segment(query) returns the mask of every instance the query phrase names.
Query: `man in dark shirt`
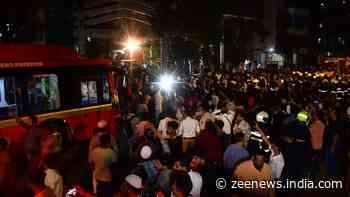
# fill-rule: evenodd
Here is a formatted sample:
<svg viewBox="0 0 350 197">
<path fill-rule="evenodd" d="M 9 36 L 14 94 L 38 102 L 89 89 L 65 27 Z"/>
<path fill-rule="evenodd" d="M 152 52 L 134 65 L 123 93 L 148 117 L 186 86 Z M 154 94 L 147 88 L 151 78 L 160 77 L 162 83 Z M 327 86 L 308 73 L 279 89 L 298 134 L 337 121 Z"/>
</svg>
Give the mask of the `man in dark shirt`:
<svg viewBox="0 0 350 197">
<path fill-rule="evenodd" d="M 207 160 L 217 165 L 221 163 L 222 159 L 223 151 L 222 144 L 219 137 L 216 134 L 216 124 L 210 121 L 206 123 L 206 129 L 200 133 L 200 134 L 196 140 L 196 149 L 205 152 L 207 156 Z"/>
</svg>

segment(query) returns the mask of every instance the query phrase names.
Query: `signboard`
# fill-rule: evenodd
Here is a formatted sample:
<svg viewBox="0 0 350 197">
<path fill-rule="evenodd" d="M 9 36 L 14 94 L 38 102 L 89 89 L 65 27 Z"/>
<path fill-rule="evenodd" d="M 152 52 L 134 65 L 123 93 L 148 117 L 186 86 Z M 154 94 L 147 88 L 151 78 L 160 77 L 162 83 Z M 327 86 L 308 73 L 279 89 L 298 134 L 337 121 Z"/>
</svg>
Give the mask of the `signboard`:
<svg viewBox="0 0 350 197">
<path fill-rule="evenodd" d="M 0 68 L 18 68 L 35 67 L 41 67 L 45 64 L 42 62 L 22 62 L 18 63 L 0 63 Z"/>
</svg>

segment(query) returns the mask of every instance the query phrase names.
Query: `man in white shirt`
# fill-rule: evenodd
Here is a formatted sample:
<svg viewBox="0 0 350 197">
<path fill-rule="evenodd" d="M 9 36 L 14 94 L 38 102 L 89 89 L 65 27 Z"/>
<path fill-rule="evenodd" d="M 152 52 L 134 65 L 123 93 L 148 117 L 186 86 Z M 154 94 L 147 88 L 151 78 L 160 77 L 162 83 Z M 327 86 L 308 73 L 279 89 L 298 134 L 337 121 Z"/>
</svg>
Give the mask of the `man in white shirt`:
<svg viewBox="0 0 350 197">
<path fill-rule="evenodd" d="M 203 183 L 203 180 L 201 174 L 197 172 L 191 170 L 191 171 L 188 172 L 188 174 L 192 182 L 192 189 L 190 193 L 191 196 L 194 197 L 199 197 L 201 196 L 201 192 Z"/>
<path fill-rule="evenodd" d="M 159 137 L 162 147 L 163 151 L 165 154 L 169 154 L 171 153 L 171 149 L 169 144 L 169 140 L 174 139 L 172 138 L 176 137 L 176 128 L 174 132 L 173 133 L 171 128 L 169 128 L 169 123 L 174 122 L 174 121 L 177 122 L 176 119 L 172 118 L 171 115 L 168 115 L 168 116 L 161 120 L 158 127 L 157 132 L 157 136 Z"/>
<path fill-rule="evenodd" d="M 186 153 L 189 146 L 194 146 L 195 140 L 200 131 L 200 129 L 199 122 L 191 117 L 191 113 L 188 111 L 187 110 L 184 114 L 185 118 L 186 119 L 182 120 L 179 127 L 177 136 L 182 137 L 182 145 L 183 153 Z"/>
<path fill-rule="evenodd" d="M 209 106 L 208 106 L 204 104 L 201 107 L 202 112 L 201 112 L 202 114 L 199 122 L 200 126 L 200 130 L 203 131 L 205 128 L 206 122 L 209 121 L 215 122 L 215 116 L 210 113 L 209 112 Z"/>
<path fill-rule="evenodd" d="M 235 114 L 235 112 L 234 111 L 230 111 L 228 110 L 226 105 L 225 104 L 222 108 L 220 113 L 215 116 L 218 119 L 224 122 L 224 126 L 222 130 L 223 132 L 224 143 L 224 147 L 226 147 L 230 144 L 231 138 L 231 129 L 233 121 Z"/>
<path fill-rule="evenodd" d="M 44 181 L 45 185 L 51 189 L 52 189 L 56 197 L 63 197 L 63 179 L 61 175 L 59 173 L 57 169 L 58 159 L 58 155 L 56 154 L 50 154 L 46 156 L 44 160 L 45 173 L 46 175 Z"/>
<path fill-rule="evenodd" d="M 272 155 L 271 153 L 270 158 L 269 165 L 271 166 L 272 172 L 272 178 L 277 179 L 277 180 L 280 179 L 282 172 L 283 169 L 285 164 L 284 162 L 284 158 L 281 152 L 279 147 L 274 143 L 272 143 L 271 145 Z"/>
<path fill-rule="evenodd" d="M 234 135 L 236 135 L 238 133 L 243 133 L 244 135 L 244 146 L 246 146 L 248 142 L 250 134 L 251 128 L 249 124 L 244 118 L 244 110 L 242 109 L 237 109 L 235 112 L 235 117 L 233 123 L 233 128 L 232 130 Z"/>
<path fill-rule="evenodd" d="M 108 134 L 104 134 L 100 136 L 100 146 L 94 149 L 92 152 L 93 174 L 94 178 L 97 182 L 97 185 L 96 190 L 97 196 L 112 197 L 113 195 L 112 174 L 112 170 L 111 168 L 112 164 L 116 162 L 117 158 L 116 154 L 111 147 L 111 142 L 110 135 Z"/>
</svg>

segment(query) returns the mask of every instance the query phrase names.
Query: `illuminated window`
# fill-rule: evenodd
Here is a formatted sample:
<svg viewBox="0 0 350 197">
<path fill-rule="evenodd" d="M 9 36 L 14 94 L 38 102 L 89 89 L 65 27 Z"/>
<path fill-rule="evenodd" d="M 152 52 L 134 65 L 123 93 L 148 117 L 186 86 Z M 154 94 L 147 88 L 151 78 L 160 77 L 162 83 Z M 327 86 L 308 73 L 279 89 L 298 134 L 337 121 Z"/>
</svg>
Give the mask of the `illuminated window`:
<svg viewBox="0 0 350 197">
<path fill-rule="evenodd" d="M 47 74 L 43 75 L 33 75 L 30 79 L 26 81 L 27 93 L 28 104 L 26 106 L 28 113 L 39 113 L 56 110 L 60 108 L 60 100 L 58 84 L 58 79 L 56 75 L 52 74 Z"/>
<path fill-rule="evenodd" d="M 8 105 L 6 101 L 5 92 L 5 82 L 4 78 L 0 78 L 0 107 L 3 107 Z"/>
<path fill-rule="evenodd" d="M 79 84 L 81 84 L 81 104 L 83 105 L 94 104 L 98 103 L 97 90 L 97 85 L 96 81 L 83 81 Z"/>
<path fill-rule="evenodd" d="M 106 75 L 103 75 L 102 80 L 103 97 L 103 102 L 108 102 L 110 101 L 110 97 L 109 88 L 107 77 Z"/>
</svg>

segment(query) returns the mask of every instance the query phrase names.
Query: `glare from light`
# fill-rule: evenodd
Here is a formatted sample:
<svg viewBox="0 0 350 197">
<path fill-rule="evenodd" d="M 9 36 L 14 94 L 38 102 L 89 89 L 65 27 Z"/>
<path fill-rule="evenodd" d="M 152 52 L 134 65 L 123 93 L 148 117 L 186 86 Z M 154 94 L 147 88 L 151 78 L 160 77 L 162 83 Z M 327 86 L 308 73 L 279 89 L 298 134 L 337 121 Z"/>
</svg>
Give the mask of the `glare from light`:
<svg viewBox="0 0 350 197">
<path fill-rule="evenodd" d="M 272 52 L 270 53 L 274 52 L 275 49 L 271 47 L 272 48 L 267 49 L 270 51 L 268 52 Z"/>
<path fill-rule="evenodd" d="M 140 45 L 140 44 L 137 40 L 129 38 L 125 44 L 126 50 L 127 50 L 131 53 L 132 53 L 138 49 L 139 49 Z"/>
<path fill-rule="evenodd" d="M 160 88 L 166 91 L 167 92 L 171 91 L 171 90 L 176 82 L 175 81 L 173 76 L 169 75 L 165 75 L 161 76 L 159 83 Z"/>
</svg>

